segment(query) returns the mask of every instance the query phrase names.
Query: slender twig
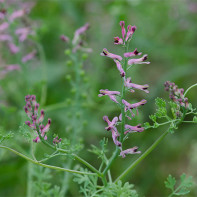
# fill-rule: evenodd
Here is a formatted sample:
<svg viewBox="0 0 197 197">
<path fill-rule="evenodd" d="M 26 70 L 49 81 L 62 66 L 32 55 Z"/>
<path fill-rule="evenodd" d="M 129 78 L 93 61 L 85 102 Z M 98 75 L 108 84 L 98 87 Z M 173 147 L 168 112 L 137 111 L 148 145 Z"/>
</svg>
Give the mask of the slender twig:
<svg viewBox="0 0 197 197">
<path fill-rule="evenodd" d="M 98 175 L 95 173 L 84 172 L 73 170 L 67 169 L 55 166 L 44 164 L 34 160 L 19 152 L 11 148 L 4 146 L 0 146 L 0 148 L 6 149 L 25 159 L 30 162 L 35 163 L 33 164 L 39 165 L 46 168 L 49 168 L 62 171 L 73 173 L 77 174 L 92 175 Z"/>
<path fill-rule="evenodd" d="M 196 86 L 197 86 L 197 82 L 196 84 L 194 84 L 187 89 L 184 94 L 184 98 L 185 97 L 189 90 Z"/>
</svg>

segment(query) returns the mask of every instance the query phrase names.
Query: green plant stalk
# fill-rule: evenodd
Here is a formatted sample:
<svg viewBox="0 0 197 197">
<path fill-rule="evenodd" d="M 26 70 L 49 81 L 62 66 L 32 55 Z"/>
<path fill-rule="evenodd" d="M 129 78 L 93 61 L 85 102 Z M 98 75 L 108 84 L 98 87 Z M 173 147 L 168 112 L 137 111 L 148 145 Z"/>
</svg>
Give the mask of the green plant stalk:
<svg viewBox="0 0 197 197">
<path fill-rule="evenodd" d="M 44 164 L 34 160 L 19 152 L 11 148 L 4 146 L 1 145 L 0 148 L 2 148 L 10 151 L 23 158 L 30 162 L 35 163 L 33 164 L 39 165 L 43 167 L 52 169 L 61 171 L 73 173 L 78 174 L 89 175 L 93 175 L 97 176 L 97 174 L 95 173 L 84 172 L 73 170 L 63 168 L 55 166 Z"/>
<path fill-rule="evenodd" d="M 27 191 L 27 197 L 32 197 L 33 196 L 32 193 L 33 193 L 32 190 L 32 184 L 33 186 L 32 182 L 33 168 L 33 166 L 31 162 L 29 162 L 28 165 L 28 176 Z M 33 144 L 31 143 L 33 143 L 31 140 L 30 151 L 31 152 L 33 148 Z"/>
<path fill-rule="evenodd" d="M 115 183 L 116 183 L 120 180 L 124 178 L 132 169 L 136 166 L 151 153 L 158 145 L 164 138 L 168 133 L 168 130 L 166 130 L 151 146 L 135 161 L 118 177 L 115 181 Z"/>
<path fill-rule="evenodd" d="M 125 99 L 125 95 L 126 93 L 124 84 L 124 80 L 122 77 L 122 86 L 121 103 L 121 109 L 122 117 L 121 128 L 120 141 L 122 144 L 124 136 L 125 124 L 125 110 L 123 102 L 122 104 L 122 99 Z M 116 149 L 109 161 L 108 165 L 106 167 L 103 172 L 103 173 L 105 176 L 107 172 L 110 168 L 112 164 L 117 157 L 119 153 L 119 151 L 120 151 L 118 147 L 116 147 Z M 127 59 L 129 59 L 125 57 L 124 60 L 124 64 L 123 69 L 125 72 L 125 76 L 126 78 L 127 68 L 126 70 L 127 64 Z M 128 52 L 128 43 L 125 47 L 125 53 Z"/>
<path fill-rule="evenodd" d="M 189 90 L 196 86 L 197 86 L 197 82 L 196 84 L 194 84 L 187 89 L 184 94 L 184 98 L 185 97 Z"/>
<path fill-rule="evenodd" d="M 44 107 L 45 112 L 47 112 L 59 109 L 66 108 L 68 107 L 68 104 L 65 102 L 62 102 L 58 103 L 46 106 L 47 107 Z"/>
<path fill-rule="evenodd" d="M 98 176 L 101 176 L 101 173 L 99 171 L 86 161 L 77 155 L 73 153 L 71 155 L 77 160 L 81 163 L 88 167 L 90 169 L 94 172 L 97 173 Z M 68 150 L 64 150 L 64 149 L 57 148 L 54 146 L 53 146 L 43 139 L 39 132 L 38 133 L 39 137 L 43 143 L 47 146 L 48 146 L 53 149 L 56 150 L 60 151 L 58 152 L 67 153 L 68 155 L 69 151 Z"/>
<path fill-rule="evenodd" d="M 40 103 L 43 107 L 45 105 L 47 96 L 47 71 L 46 58 L 44 50 L 42 45 L 37 42 L 36 43 L 40 56 L 41 60 L 43 66 L 42 67 L 43 70 L 42 71 L 43 82 L 41 91 L 41 98 Z"/>
</svg>

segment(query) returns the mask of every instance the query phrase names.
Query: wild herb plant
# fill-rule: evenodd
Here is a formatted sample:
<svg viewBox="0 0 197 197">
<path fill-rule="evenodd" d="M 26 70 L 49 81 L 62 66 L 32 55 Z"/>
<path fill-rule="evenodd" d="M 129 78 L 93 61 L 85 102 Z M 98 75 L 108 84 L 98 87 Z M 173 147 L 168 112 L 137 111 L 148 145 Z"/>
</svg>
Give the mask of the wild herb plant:
<svg viewBox="0 0 197 197">
<path fill-rule="evenodd" d="M 105 128 L 106 132 L 110 132 L 115 146 L 114 150 L 109 158 L 106 154 L 108 140 L 105 138 L 100 141 L 100 147 L 93 145 L 90 151 L 99 157 L 100 163 L 98 169 L 81 157 L 79 150 L 82 148 L 78 142 L 78 137 L 83 126 L 83 112 L 81 103 L 84 91 L 80 91 L 83 87 L 84 72 L 81 68 L 82 63 L 86 55 L 82 55 L 83 52 L 90 52 L 90 49 L 84 48 L 81 37 L 88 28 L 88 24 L 80 28 L 76 31 L 71 45 L 71 49 L 65 51 L 66 55 L 71 59 L 66 64 L 73 65 L 75 76 L 74 80 L 70 74 L 65 77 L 71 82 L 74 97 L 66 103 L 56 104 L 53 108 L 70 105 L 72 117 L 70 119 L 72 130 L 69 140 L 59 136 L 54 131 L 52 139 L 49 131 L 51 124 L 56 124 L 50 119 L 46 119 L 45 105 L 47 85 L 43 85 L 44 92 L 41 96 L 41 109 L 35 95 L 30 94 L 25 97 L 25 105 L 24 110 L 27 116 L 26 125 L 20 126 L 20 131 L 29 140 L 30 148 L 30 154 L 26 155 L 9 147 L 9 139 L 13 137 L 13 133 L 0 134 L 0 148 L 8 150 L 25 159 L 36 166 L 29 165 L 28 184 L 27 196 L 65 196 L 68 192 L 68 187 L 71 176 L 68 176 L 68 172 L 74 174 L 74 181 L 78 183 L 80 192 L 85 196 L 102 196 L 109 197 L 114 196 L 126 197 L 130 196 L 133 197 L 138 196 L 133 184 L 124 181 L 125 176 L 131 172 L 137 165 L 157 147 L 167 134 L 173 134 L 183 122 L 188 123 L 197 123 L 196 111 L 186 96 L 189 90 L 197 85 L 195 84 L 188 88 L 185 92 L 182 88 L 178 88 L 174 83 L 167 81 L 165 84 L 165 90 L 169 92 L 171 101 L 167 103 L 161 98 L 157 98 L 155 101 L 157 108 L 156 113 L 149 116 L 153 123 L 148 123 L 132 125 L 132 120 L 139 114 L 138 109 L 148 102 L 143 98 L 134 104 L 129 98 L 139 89 L 145 93 L 149 93 L 147 84 L 141 85 L 133 83 L 129 70 L 134 66 L 141 64 L 148 64 L 146 55 L 140 56 L 143 54 L 136 49 L 130 51 L 130 44 L 133 35 L 136 30 L 135 26 L 128 25 L 127 30 L 125 28 L 125 22 L 121 20 L 120 24 L 122 32 L 122 37 L 114 37 L 114 44 L 123 48 L 124 52 L 122 56 L 114 54 L 104 48 L 101 55 L 111 58 L 114 65 L 116 65 L 120 74 L 119 78 L 121 85 L 121 90 L 108 90 L 109 87 L 100 90 L 98 97 L 107 96 L 120 108 L 120 112 L 114 117 L 109 118 L 106 114 L 102 119 L 108 124 Z M 140 144 L 134 144 L 130 147 L 125 147 L 125 141 L 135 133 L 146 132 L 146 130 L 160 127 L 160 126 L 169 124 L 169 128 L 144 152 L 140 152 Z M 175 188 L 176 180 L 170 175 L 165 183 L 166 187 L 173 191 L 169 196 L 178 195 L 184 195 L 189 193 L 191 186 L 191 178 L 186 179 L 184 174 L 181 177 L 181 184 Z M 118 157 L 123 159 L 134 154 L 142 154 L 132 163 L 117 177 L 112 177 L 111 167 Z M 61 187 L 55 186 L 48 182 L 51 178 L 51 173 L 48 169 L 66 172 L 65 176 L 61 176 Z M 45 154 L 42 159 L 38 159 L 35 150 L 41 143 L 50 149 L 50 153 Z M 52 164 L 50 161 L 57 157 L 61 157 L 66 158 L 66 163 L 60 163 L 61 167 Z M 70 39 L 65 36 L 60 37 L 66 44 Z M 1 9 L 0 16 L 4 21 L 5 13 Z M 190 120 L 184 120 L 188 115 L 193 118 Z M 5 24 L 0 26 L 3 30 L 7 29 Z M 20 15 L 25 11 L 23 10 L 14 15 Z M 79 164 L 74 166 L 74 161 Z M 10 40 L 6 40 L 10 45 Z"/>
</svg>

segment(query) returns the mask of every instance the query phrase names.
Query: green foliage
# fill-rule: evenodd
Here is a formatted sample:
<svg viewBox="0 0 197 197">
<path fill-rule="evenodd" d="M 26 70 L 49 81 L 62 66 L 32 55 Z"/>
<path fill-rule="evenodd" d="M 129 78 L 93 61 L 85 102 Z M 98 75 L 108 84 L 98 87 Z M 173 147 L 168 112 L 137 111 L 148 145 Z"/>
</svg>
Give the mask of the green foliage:
<svg viewBox="0 0 197 197">
<path fill-rule="evenodd" d="M 9 140 L 9 139 L 14 137 L 14 133 L 10 131 L 8 133 L 4 134 L 6 132 L 2 129 L 4 128 L 0 128 L 0 144 L 5 140 Z"/>
<path fill-rule="evenodd" d="M 179 180 L 180 184 L 176 187 L 175 188 L 176 184 L 176 179 L 170 175 L 168 176 L 167 181 L 163 182 L 165 183 L 165 187 L 170 189 L 173 192 L 168 196 L 170 197 L 174 195 L 179 196 L 185 195 L 189 193 L 191 189 L 193 183 L 192 180 L 192 176 L 189 176 L 187 179 L 186 176 L 184 173 L 180 176 L 180 182 Z"/>
<path fill-rule="evenodd" d="M 34 166 L 33 169 L 34 169 L 33 174 L 34 181 L 33 182 L 33 190 L 34 196 L 45 197 L 60 197 L 60 187 L 56 185 L 55 184 L 52 188 L 52 183 L 48 182 L 52 179 L 51 170 L 47 168 L 44 168 L 40 166 Z"/>
<path fill-rule="evenodd" d="M 96 156 L 97 154 L 99 159 L 100 157 L 103 161 L 104 160 L 104 156 L 107 151 L 107 146 L 108 140 L 106 138 L 102 138 L 104 139 L 100 141 L 100 148 L 96 147 L 95 145 L 91 145 L 92 149 L 89 150 L 89 152 L 91 152 L 95 154 Z"/>
<path fill-rule="evenodd" d="M 85 197 L 94 196 L 94 197 L 98 196 L 97 193 L 97 183 L 98 177 L 96 176 L 91 176 L 78 174 L 74 174 L 75 178 L 74 177 L 73 181 L 76 182 L 80 185 L 83 185 L 81 186 L 80 187 L 80 192 L 84 194 Z M 86 169 L 80 168 L 80 171 L 87 172 L 89 171 Z"/>
<path fill-rule="evenodd" d="M 92 176 L 75 174 L 75 176 L 74 181 L 81 185 L 80 188 L 80 192 L 84 194 L 85 197 L 90 197 L 88 196 L 97 197 L 138 197 L 136 190 L 133 189 L 134 185 L 127 182 L 124 184 L 123 185 L 121 181 L 118 181 L 118 183 L 107 183 L 109 184 L 105 187 L 106 186 L 98 186 L 97 180 L 98 182 L 98 177 L 96 176 Z M 88 170 L 86 169 L 81 168 L 80 171 L 88 172 Z"/>
<path fill-rule="evenodd" d="M 33 134 L 31 130 L 30 132 L 30 128 L 24 123 L 20 125 L 19 128 L 19 133 L 25 138 L 27 142 L 30 142 L 31 138 L 32 133 Z"/>
<path fill-rule="evenodd" d="M 127 182 L 124 184 L 123 185 L 121 181 L 118 181 L 118 183 L 110 183 L 108 187 L 105 188 L 102 194 L 103 197 L 138 197 L 138 195 L 136 191 L 136 190 L 133 189 L 134 185 Z"/>
</svg>

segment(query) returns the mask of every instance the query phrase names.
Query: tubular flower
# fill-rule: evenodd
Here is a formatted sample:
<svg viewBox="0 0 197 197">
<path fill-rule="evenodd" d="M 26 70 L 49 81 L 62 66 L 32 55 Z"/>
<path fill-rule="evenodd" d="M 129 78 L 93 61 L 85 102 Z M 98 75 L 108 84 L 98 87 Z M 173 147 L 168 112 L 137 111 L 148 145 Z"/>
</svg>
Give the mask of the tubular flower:
<svg viewBox="0 0 197 197">
<path fill-rule="evenodd" d="M 116 103 L 118 103 L 118 101 L 116 99 L 116 95 L 120 95 L 120 92 L 116 91 L 110 91 L 107 89 L 103 90 L 102 88 L 100 91 L 100 94 L 97 96 L 101 97 L 105 95 L 109 96 L 110 99 Z"/>
<path fill-rule="evenodd" d="M 132 36 L 136 29 L 136 26 L 134 26 L 128 25 L 127 30 L 128 30 L 127 33 L 125 40 L 125 41 L 129 41 L 132 37 Z"/>
<path fill-rule="evenodd" d="M 90 26 L 87 22 L 85 25 L 76 30 L 74 35 L 73 42 L 72 40 L 73 45 L 77 44 L 78 41 L 80 37 L 80 35 L 84 34 L 89 28 Z"/>
<path fill-rule="evenodd" d="M 124 39 L 126 31 L 125 30 L 125 22 L 124 21 L 120 21 L 120 25 L 122 30 L 122 38 Z"/>
<path fill-rule="evenodd" d="M 118 55 L 108 52 L 109 51 L 105 48 L 104 48 L 102 53 L 99 55 L 104 56 L 106 56 L 113 59 L 116 59 L 120 61 L 122 60 L 122 57 Z"/>
<path fill-rule="evenodd" d="M 149 91 L 147 90 L 149 86 L 148 84 L 143 85 L 139 85 L 137 84 L 131 83 L 131 78 L 127 78 L 125 81 L 125 87 L 137 89 L 141 90 L 147 93 L 149 93 Z M 130 89 L 130 92 L 134 92 L 134 90 L 132 89 Z"/>
<path fill-rule="evenodd" d="M 125 106 L 127 110 L 128 109 L 133 109 L 143 105 L 146 104 L 147 101 L 144 99 L 139 102 L 132 104 L 128 103 L 127 101 L 123 99 L 122 102 Z"/>
<path fill-rule="evenodd" d="M 141 55 L 142 53 L 137 51 L 137 47 L 133 52 L 130 52 L 124 53 L 124 57 L 132 57 L 137 55 Z"/>
<path fill-rule="evenodd" d="M 123 156 L 121 157 L 125 158 L 125 155 L 128 154 L 140 154 L 141 152 L 142 151 L 138 151 L 138 147 L 136 145 L 135 147 L 128 149 L 125 150 L 120 152 L 120 156 Z"/>
<path fill-rule="evenodd" d="M 19 46 L 18 48 L 14 43 L 10 42 L 8 44 L 9 49 L 12 54 L 14 54 L 18 53 L 20 49 L 19 50 Z"/>
<path fill-rule="evenodd" d="M 110 120 L 109 122 L 108 116 L 104 116 L 103 119 L 106 123 L 107 121 L 108 126 L 104 128 L 109 131 L 110 130 L 115 127 L 116 124 L 118 120 L 118 117 L 114 117 L 111 122 Z"/>
<path fill-rule="evenodd" d="M 15 11 L 10 15 L 9 20 L 11 22 L 12 22 L 16 19 L 24 16 L 26 13 L 25 9 L 23 9 Z"/>
<path fill-rule="evenodd" d="M 22 62 L 24 63 L 33 59 L 35 56 L 37 52 L 35 50 L 31 52 L 22 58 Z"/>
<path fill-rule="evenodd" d="M 187 110 L 189 106 L 188 99 L 187 97 L 184 97 L 184 89 L 182 88 L 179 89 L 177 85 L 174 85 L 176 84 L 169 81 L 168 81 L 164 83 L 165 89 L 167 92 L 168 90 L 170 94 L 169 95 L 170 99 L 171 99 L 176 103 L 181 106 L 186 108 Z"/>
<path fill-rule="evenodd" d="M 144 127 L 141 127 L 141 124 L 136 125 L 138 126 L 133 126 L 126 124 L 125 127 L 126 131 L 123 133 L 125 134 L 129 133 L 140 132 L 144 131 Z"/>
<path fill-rule="evenodd" d="M 5 30 L 9 27 L 9 23 L 5 22 L 1 24 L 0 27 L 0 32 L 4 31 Z"/>
<path fill-rule="evenodd" d="M 147 55 L 144 55 L 143 57 L 136 59 L 132 59 L 128 60 L 128 65 L 137 64 L 150 64 L 150 62 L 145 62 L 146 59 L 147 61 Z"/>
<path fill-rule="evenodd" d="M 121 77 L 124 77 L 125 76 L 125 72 L 122 67 L 122 66 L 118 60 L 114 59 L 115 64 L 116 62 L 117 68 L 120 72 Z"/>
<path fill-rule="evenodd" d="M 123 39 L 118 37 L 114 37 L 114 44 L 119 45 L 119 44 L 123 44 Z"/>
<path fill-rule="evenodd" d="M 111 131 L 112 133 L 112 138 L 116 146 L 121 147 L 122 143 L 121 145 L 121 141 L 120 143 L 117 138 L 120 136 L 118 132 L 116 127 L 115 126 L 118 120 L 118 117 L 114 117 L 112 121 L 109 121 L 108 117 L 106 116 L 104 116 L 103 119 L 106 123 L 107 121 L 108 126 L 104 128 L 108 131 Z"/>
<path fill-rule="evenodd" d="M 44 112 L 42 109 L 41 112 L 40 118 L 38 112 L 39 105 L 36 101 L 36 96 L 34 95 L 27 95 L 25 98 L 25 100 L 26 104 L 24 108 L 25 112 L 29 118 L 31 120 L 24 123 L 29 126 L 31 129 L 35 131 L 36 137 L 36 138 L 32 140 L 35 142 L 40 142 L 40 136 L 45 140 L 47 140 L 47 136 L 46 134 L 49 130 L 51 123 L 51 119 L 48 119 L 48 121 L 46 125 L 44 126 L 42 123 L 44 119 Z"/>
</svg>

